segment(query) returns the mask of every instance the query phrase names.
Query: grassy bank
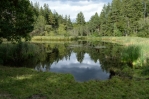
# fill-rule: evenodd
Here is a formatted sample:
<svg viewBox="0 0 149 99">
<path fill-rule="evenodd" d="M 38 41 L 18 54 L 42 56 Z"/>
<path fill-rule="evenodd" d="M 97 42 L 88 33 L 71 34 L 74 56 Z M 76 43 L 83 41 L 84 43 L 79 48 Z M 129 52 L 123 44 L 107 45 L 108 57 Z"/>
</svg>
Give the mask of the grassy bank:
<svg viewBox="0 0 149 99">
<path fill-rule="evenodd" d="M 132 37 L 104 37 L 100 38 L 95 38 L 90 40 L 100 40 L 105 42 L 109 42 L 116 43 L 122 45 L 124 45 L 124 50 L 120 52 L 122 52 L 122 57 L 124 60 L 122 61 L 130 61 L 132 62 L 132 66 L 133 65 L 136 67 L 144 66 L 148 65 L 149 61 L 149 40 L 148 38 Z"/>
<path fill-rule="evenodd" d="M 32 41 L 38 41 L 38 40 L 42 41 L 43 39 L 43 41 L 47 40 L 52 41 L 67 41 L 76 40 L 83 39 L 85 38 L 80 36 L 74 37 L 76 36 L 34 36 L 33 38 L 32 36 Z"/>
<path fill-rule="evenodd" d="M 24 68 L 16 68 L 0 66 L 0 99 L 51 99 L 124 99 L 148 99 L 149 97 L 149 81 L 147 80 L 137 80 L 125 78 L 115 77 L 110 80 L 104 81 L 92 81 L 80 83 L 79 82 L 75 82 L 72 75 L 68 74 L 58 74 L 47 72 L 37 72 L 32 69 Z"/>
<path fill-rule="evenodd" d="M 0 99 L 148 99 L 149 97 L 149 68 L 146 60 L 146 66 L 139 66 L 139 68 L 133 69 L 127 66 L 121 70 L 119 70 L 118 76 L 116 76 L 109 80 L 101 81 L 96 80 L 85 82 L 76 82 L 71 74 L 59 74 L 48 72 L 38 72 L 33 69 L 23 67 L 19 68 L 12 67 L 0 66 Z M 126 54 L 127 55 L 123 55 L 128 57 L 133 59 L 128 61 L 136 61 L 136 56 L 138 60 L 140 56 L 140 54 L 130 53 L 133 52 L 140 53 L 140 52 L 145 54 L 142 55 L 146 55 L 149 49 L 148 48 L 148 44 L 145 44 L 149 41 L 148 40 L 144 38 L 116 37 L 104 37 L 100 38 L 90 38 L 90 40 L 97 40 L 95 41 L 101 40 L 105 42 L 110 42 L 117 43 L 122 45 L 127 48 L 123 50 L 125 54 L 126 53 L 130 54 L 130 56 Z M 130 57 L 134 55 L 134 58 Z M 147 55 L 146 58 L 148 57 Z"/>
<path fill-rule="evenodd" d="M 149 46 L 149 39 L 148 38 L 134 37 L 110 37 L 106 36 L 108 37 L 104 36 L 106 37 L 88 37 L 87 40 L 95 41 L 99 41 L 110 42 L 119 44 L 124 45 L 138 44 L 137 45 L 143 44 L 147 44 L 147 42 Z"/>
</svg>

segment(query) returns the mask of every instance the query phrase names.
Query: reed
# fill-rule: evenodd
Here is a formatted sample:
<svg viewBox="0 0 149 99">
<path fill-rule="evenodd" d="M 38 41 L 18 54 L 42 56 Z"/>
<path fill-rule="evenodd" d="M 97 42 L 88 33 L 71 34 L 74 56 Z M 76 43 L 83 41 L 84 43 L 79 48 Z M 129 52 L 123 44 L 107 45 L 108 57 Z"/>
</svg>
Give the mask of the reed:
<svg viewBox="0 0 149 99">
<path fill-rule="evenodd" d="M 18 66 L 27 65 L 27 63 L 34 63 L 30 61 L 38 61 L 39 58 L 38 58 L 40 51 L 39 47 L 37 45 L 24 42 L 25 43 L 11 44 L 12 43 L 2 44 L 0 46 L 0 63 L 4 65 L 11 65 Z"/>
<path fill-rule="evenodd" d="M 121 51 L 122 55 L 122 61 L 127 63 L 131 66 L 135 67 L 146 66 L 148 64 L 147 59 L 149 59 L 149 51 L 148 53 L 149 47 L 149 40 L 148 38 L 134 37 L 102 37 L 101 40 L 105 42 L 110 42 L 119 44 L 124 46 L 123 50 Z"/>
</svg>

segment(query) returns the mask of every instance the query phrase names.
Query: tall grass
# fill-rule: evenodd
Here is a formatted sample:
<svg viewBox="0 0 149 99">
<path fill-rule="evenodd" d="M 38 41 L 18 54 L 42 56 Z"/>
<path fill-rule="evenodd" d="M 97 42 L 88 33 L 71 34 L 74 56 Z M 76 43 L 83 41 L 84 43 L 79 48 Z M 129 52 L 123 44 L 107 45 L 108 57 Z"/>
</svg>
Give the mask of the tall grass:
<svg viewBox="0 0 149 99">
<path fill-rule="evenodd" d="M 138 59 L 141 64 L 140 65 L 143 63 L 139 60 L 142 60 L 143 57 L 141 57 L 141 50 L 139 46 L 130 45 L 132 46 L 128 46 L 122 50 L 122 61 L 127 63 L 129 66 L 133 67 L 136 63 L 137 61 L 138 63 Z"/>
<path fill-rule="evenodd" d="M 147 59 L 149 59 L 149 40 L 148 38 L 134 37 L 103 37 L 99 40 L 101 40 L 105 42 L 110 42 L 119 44 L 124 46 L 124 49 L 121 51 L 122 55 L 122 61 L 125 62 L 134 67 L 138 67 L 148 65 Z"/>
<path fill-rule="evenodd" d="M 24 43 L 12 44 L 9 43 L 5 44 L 1 44 L 0 47 L 0 63 L 3 65 L 13 65 L 18 66 L 27 65 L 27 63 L 31 63 L 29 64 L 34 63 L 30 61 L 32 61 L 37 62 L 38 60 L 38 58 L 40 51 L 39 47 L 37 45 L 28 43 Z"/>
</svg>

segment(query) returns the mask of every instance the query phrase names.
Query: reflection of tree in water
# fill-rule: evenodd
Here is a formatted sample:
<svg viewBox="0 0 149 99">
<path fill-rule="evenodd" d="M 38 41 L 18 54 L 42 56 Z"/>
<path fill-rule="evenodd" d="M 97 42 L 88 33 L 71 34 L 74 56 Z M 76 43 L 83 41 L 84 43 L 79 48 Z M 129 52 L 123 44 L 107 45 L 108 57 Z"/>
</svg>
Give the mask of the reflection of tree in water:
<svg viewBox="0 0 149 99">
<path fill-rule="evenodd" d="M 82 43 L 84 44 L 82 45 L 87 45 L 80 48 L 75 48 L 75 52 L 78 54 L 79 53 L 80 55 L 80 52 L 88 53 L 89 54 L 91 59 L 95 62 L 99 61 L 98 60 L 100 61 L 100 66 L 101 64 L 102 69 L 106 70 L 110 70 L 110 68 L 121 68 L 122 64 L 120 58 L 120 52 L 121 46 L 120 46 L 116 44 L 107 43 L 103 42 L 85 42 L 89 44 Z"/>
<path fill-rule="evenodd" d="M 58 61 L 63 59 L 64 57 L 67 58 L 67 57 L 69 58 L 71 54 L 71 50 L 69 49 L 67 49 L 66 45 L 62 44 L 42 44 L 40 46 L 42 45 L 42 48 L 40 48 L 45 50 L 42 50 L 41 54 L 40 58 L 41 56 L 41 59 L 37 66 L 36 67 L 37 70 L 41 71 L 45 71 L 49 70 L 51 65 L 55 62 L 57 63 Z M 43 53 L 45 54 L 42 54 Z"/>
<path fill-rule="evenodd" d="M 76 56 L 78 61 L 81 63 L 82 63 L 82 60 L 83 62 L 85 52 L 83 51 L 79 51 Z"/>
<path fill-rule="evenodd" d="M 115 44 L 106 43 L 102 42 L 95 42 L 81 41 L 77 43 L 74 44 L 77 45 L 77 44 L 80 46 L 76 46 L 71 48 L 69 46 L 72 44 L 50 44 L 45 46 L 48 48 L 44 48 L 42 49 L 51 50 L 51 52 L 44 54 L 44 59 L 43 57 L 41 62 L 40 60 L 41 65 L 45 68 L 44 66 L 49 66 L 46 68 L 50 68 L 50 66 L 55 62 L 59 62 L 57 61 L 63 60 L 64 57 L 67 61 L 67 59 L 71 59 L 70 58 L 72 51 L 76 53 L 77 60 L 81 63 L 83 61 L 85 53 L 88 53 L 91 59 L 95 62 L 100 61 L 100 64 L 103 70 L 110 70 L 110 68 L 121 68 L 122 64 L 121 66 L 120 55 L 120 51 L 121 47 L 119 45 Z"/>
<path fill-rule="evenodd" d="M 98 58 L 100 60 L 100 64 L 102 68 L 102 69 L 109 70 L 111 68 L 119 68 L 121 65 L 120 55 L 119 50 L 120 52 L 120 46 L 116 44 L 105 43 L 101 43 L 100 42 L 101 46 L 106 46 L 106 48 L 100 48 L 99 50 L 93 49 L 95 51 L 91 51 L 91 58 L 96 61 Z"/>
</svg>

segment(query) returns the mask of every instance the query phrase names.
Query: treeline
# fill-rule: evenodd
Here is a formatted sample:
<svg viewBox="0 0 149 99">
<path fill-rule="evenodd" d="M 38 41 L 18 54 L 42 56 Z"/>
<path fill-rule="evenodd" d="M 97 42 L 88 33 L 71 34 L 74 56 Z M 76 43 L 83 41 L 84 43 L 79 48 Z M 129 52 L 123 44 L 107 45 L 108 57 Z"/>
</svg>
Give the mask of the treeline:
<svg viewBox="0 0 149 99">
<path fill-rule="evenodd" d="M 111 1 L 113 2 L 106 5 L 105 4 L 99 17 L 97 13 L 91 17 L 90 21 L 86 23 L 86 27 L 88 27 L 88 33 L 89 35 L 100 36 L 134 36 L 149 37 L 149 0 L 113 0 Z"/>
<path fill-rule="evenodd" d="M 100 31 L 99 35 L 104 36 L 136 36 L 149 37 L 149 0 L 113 0 L 112 3 L 104 6 L 100 16 Z"/>
<path fill-rule="evenodd" d="M 39 4 L 39 3 L 36 2 L 35 4 L 31 3 L 32 7 L 33 5 L 34 13 L 34 20 L 35 18 L 34 26 L 34 30 L 31 34 L 31 36 L 40 35 L 49 36 L 53 35 L 51 36 L 56 35 L 68 35 L 66 34 L 67 32 L 68 31 L 73 28 L 72 23 L 70 19 L 70 16 L 66 15 L 65 16 L 65 17 L 61 15 L 60 15 L 55 11 L 52 12 L 48 5 L 49 4 L 44 4 L 44 5 L 42 8 Z"/>
<path fill-rule="evenodd" d="M 70 16 L 66 15 L 64 16 L 60 15 L 55 11 L 52 12 L 47 4 L 46 4 L 42 7 L 39 6 L 39 3 L 32 4 L 34 8 L 35 16 L 34 31 L 30 34 L 33 35 L 39 35 L 52 36 L 56 35 L 73 36 L 134 36 L 149 37 L 149 0 L 122 0 L 113 0 L 112 2 L 104 6 L 100 15 L 99 16 L 97 12 L 92 16 L 88 22 L 85 22 L 85 18 L 83 13 L 81 11 L 77 14 L 75 22 L 71 22 Z"/>
</svg>

